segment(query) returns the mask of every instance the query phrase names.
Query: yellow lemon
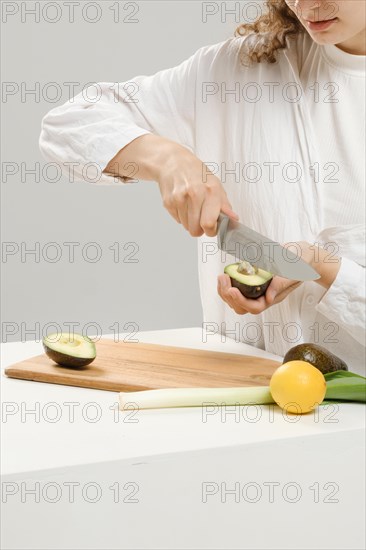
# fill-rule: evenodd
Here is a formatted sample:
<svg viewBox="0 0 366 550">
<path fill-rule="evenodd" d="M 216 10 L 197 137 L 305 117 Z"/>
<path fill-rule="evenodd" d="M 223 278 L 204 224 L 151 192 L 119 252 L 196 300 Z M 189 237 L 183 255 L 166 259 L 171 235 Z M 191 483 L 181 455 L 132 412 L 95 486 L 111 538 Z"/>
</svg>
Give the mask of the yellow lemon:
<svg viewBox="0 0 366 550">
<path fill-rule="evenodd" d="M 299 414 L 303 414 L 310 411 L 323 401 L 326 391 L 326 382 L 324 376 L 320 371 L 308 362 L 294 360 L 284 364 L 277 369 L 272 376 L 270 383 L 270 388 L 271 394 L 275 402 L 283 409 L 290 413 Z"/>
</svg>

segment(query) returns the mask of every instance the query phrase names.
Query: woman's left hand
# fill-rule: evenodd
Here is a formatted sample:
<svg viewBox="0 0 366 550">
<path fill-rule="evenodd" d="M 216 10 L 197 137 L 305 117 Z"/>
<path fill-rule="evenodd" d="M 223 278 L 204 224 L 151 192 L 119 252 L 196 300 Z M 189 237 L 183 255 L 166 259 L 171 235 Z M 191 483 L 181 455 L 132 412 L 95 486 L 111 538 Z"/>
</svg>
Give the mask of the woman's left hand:
<svg viewBox="0 0 366 550">
<path fill-rule="evenodd" d="M 257 299 L 251 299 L 245 298 L 237 288 L 232 287 L 230 278 L 227 274 L 218 275 L 218 282 L 217 289 L 220 296 L 237 314 L 245 314 L 247 313 L 258 314 L 271 306 L 280 302 L 288 296 L 291 292 L 302 284 L 302 282 L 291 280 L 277 276 L 274 276 L 267 290 L 265 295 Z M 296 243 L 301 250 L 301 258 L 308 263 L 319 273 L 320 277 L 316 282 L 328 290 L 336 277 L 340 267 L 341 262 L 341 258 L 331 255 L 324 249 L 303 241 Z M 283 245 L 286 247 L 292 247 L 295 243 L 290 243 Z"/>
</svg>

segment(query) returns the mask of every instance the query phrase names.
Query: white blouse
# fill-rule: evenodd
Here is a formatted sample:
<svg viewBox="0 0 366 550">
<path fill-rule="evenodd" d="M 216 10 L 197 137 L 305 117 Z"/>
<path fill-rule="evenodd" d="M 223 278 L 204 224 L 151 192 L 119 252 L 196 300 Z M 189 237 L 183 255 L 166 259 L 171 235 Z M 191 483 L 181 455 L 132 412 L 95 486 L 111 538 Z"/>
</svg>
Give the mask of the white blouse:
<svg viewBox="0 0 366 550">
<path fill-rule="evenodd" d="M 43 119 L 39 146 L 46 159 L 59 163 L 65 173 L 69 175 L 71 162 L 75 178 L 101 184 L 119 185 L 130 178 L 117 178 L 100 173 L 121 148 L 143 134 L 152 133 L 174 140 L 194 152 L 220 179 L 241 222 L 278 242 L 308 241 L 328 246 L 330 262 L 334 253 L 342 257 L 341 268 L 335 281 L 328 291 L 314 282 L 306 282 L 295 290 L 282 302 L 257 315 L 237 315 L 217 294 L 217 275 L 223 272 L 224 266 L 237 260 L 218 251 L 216 238 L 198 237 L 199 277 L 204 320 L 203 337 L 207 330 L 222 333 L 222 339 L 230 337 L 282 356 L 293 346 L 302 342 L 316 342 L 348 362 L 349 369 L 362 374 L 365 368 L 365 124 L 365 57 L 350 55 L 331 45 L 319 46 L 305 33 L 290 41 L 288 48 L 279 52 L 278 62 L 274 64 L 262 63 L 244 67 L 240 62 L 241 55 L 256 40 L 255 36 L 230 38 L 217 44 L 202 47 L 189 58 L 178 65 L 149 76 L 141 75 L 120 84 L 99 83 L 99 90 L 78 95 L 63 105 L 50 111 Z M 89 166 L 99 166 L 98 173 Z"/>
</svg>

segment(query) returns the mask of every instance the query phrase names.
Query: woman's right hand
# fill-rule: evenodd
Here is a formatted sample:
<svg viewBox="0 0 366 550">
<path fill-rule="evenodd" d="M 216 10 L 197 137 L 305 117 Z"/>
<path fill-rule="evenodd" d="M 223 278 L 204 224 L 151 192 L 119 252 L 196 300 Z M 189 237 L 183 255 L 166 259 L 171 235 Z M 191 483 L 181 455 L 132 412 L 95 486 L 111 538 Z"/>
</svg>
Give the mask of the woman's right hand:
<svg viewBox="0 0 366 550">
<path fill-rule="evenodd" d="M 131 180 L 131 165 L 136 167 L 135 175 L 140 179 L 154 180 L 158 182 L 163 201 L 165 207 L 177 222 L 182 224 L 192 236 L 198 237 L 204 234 L 211 237 L 215 236 L 217 232 L 217 221 L 221 212 L 237 220 L 239 216 L 233 211 L 221 182 L 208 168 L 205 164 L 185 147 L 175 142 L 153 134 L 148 134 L 138 137 L 118 152 L 105 168 L 104 172 Z"/>
<path fill-rule="evenodd" d="M 169 156 L 159 171 L 157 179 L 162 197 L 164 206 L 176 221 L 182 224 L 187 231 L 194 237 L 198 237 L 204 234 L 211 237 L 215 236 L 217 232 L 217 221 L 221 212 L 237 220 L 238 216 L 233 210 L 221 182 L 208 168 L 204 163 L 188 150 L 182 147 L 178 147 Z"/>
</svg>

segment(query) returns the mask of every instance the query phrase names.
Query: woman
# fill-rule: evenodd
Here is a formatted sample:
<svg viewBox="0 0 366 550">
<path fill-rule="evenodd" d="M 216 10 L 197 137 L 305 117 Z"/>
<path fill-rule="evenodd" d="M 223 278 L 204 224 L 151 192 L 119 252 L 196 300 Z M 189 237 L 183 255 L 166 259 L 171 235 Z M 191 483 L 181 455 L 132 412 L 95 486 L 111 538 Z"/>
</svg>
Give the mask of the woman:
<svg viewBox="0 0 366 550">
<path fill-rule="evenodd" d="M 40 145 L 45 157 L 69 168 L 65 163 L 75 162 L 76 177 L 86 179 L 88 162 L 97 163 L 104 170 L 99 183 L 117 183 L 129 181 L 134 177 L 158 182 L 164 205 L 173 217 L 198 239 L 199 273 L 205 328 L 281 355 L 294 345 L 303 341 L 319 343 L 347 361 L 350 369 L 362 373 L 364 367 L 365 323 L 364 136 L 365 0 L 268 0 L 268 10 L 252 25 L 240 25 L 233 38 L 202 48 L 178 66 L 147 76 L 140 76 L 120 85 L 101 84 L 102 96 L 98 102 L 90 103 L 81 94 L 44 117 Z M 317 281 L 301 283 L 275 276 L 264 297 L 254 300 L 244 298 L 223 273 L 223 267 L 234 258 L 224 258 L 217 248 L 216 224 L 220 211 L 239 220 L 248 226 L 278 242 L 291 243 L 321 276 Z"/>
</svg>

